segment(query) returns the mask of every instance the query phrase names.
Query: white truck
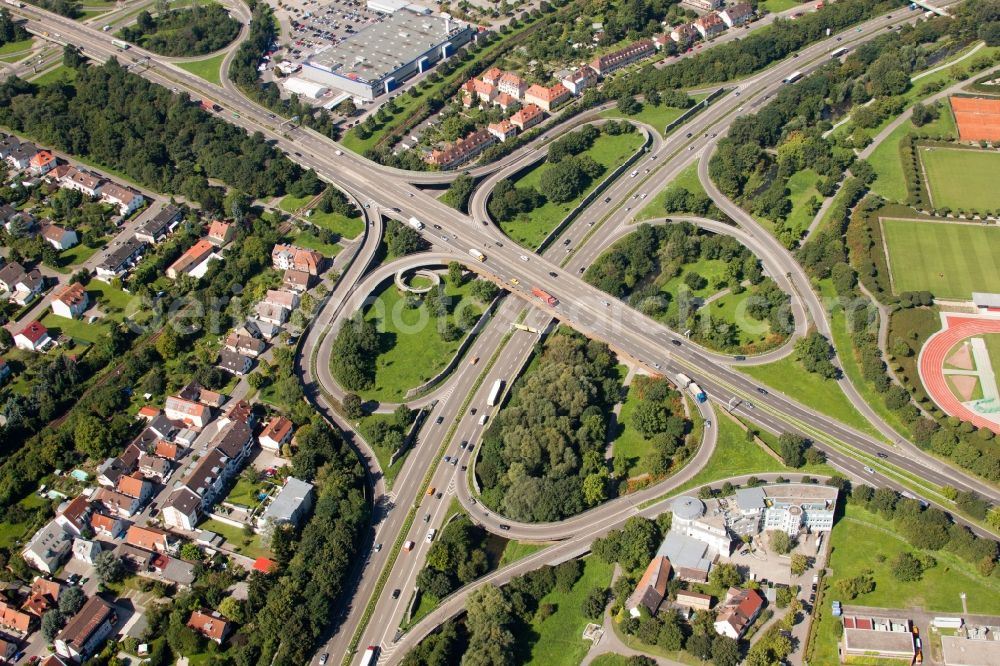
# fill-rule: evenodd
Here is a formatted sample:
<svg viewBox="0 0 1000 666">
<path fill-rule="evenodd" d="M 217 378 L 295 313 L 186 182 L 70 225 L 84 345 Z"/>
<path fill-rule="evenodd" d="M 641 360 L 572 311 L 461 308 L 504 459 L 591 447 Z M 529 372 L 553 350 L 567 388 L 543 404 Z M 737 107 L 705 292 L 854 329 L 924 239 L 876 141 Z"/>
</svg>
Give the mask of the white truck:
<svg viewBox="0 0 1000 666">
<path fill-rule="evenodd" d="M 469 254 L 478 261 L 485 262 L 486 256 L 479 250 L 475 248 L 469 249 Z"/>
<path fill-rule="evenodd" d="M 421 231 L 424 227 L 424 225 L 421 221 L 414 217 L 410 217 L 408 222 L 409 226 L 417 231 Z"/>
<path fill-rule="evenodd" d="M 679 389 L 685 389 L 693 380 L 685 374 L 681 373 L 677 373 L 675 376 L 676 383 Z"/>
</svg>

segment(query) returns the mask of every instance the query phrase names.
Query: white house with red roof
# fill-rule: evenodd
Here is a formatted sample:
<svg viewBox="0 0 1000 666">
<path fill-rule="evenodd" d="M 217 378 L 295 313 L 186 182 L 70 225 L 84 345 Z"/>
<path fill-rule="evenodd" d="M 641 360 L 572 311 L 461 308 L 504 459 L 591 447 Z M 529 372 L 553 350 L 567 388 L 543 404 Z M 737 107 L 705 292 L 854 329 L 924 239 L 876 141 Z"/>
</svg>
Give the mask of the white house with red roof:
<svg viewBox="0 0 1000 666">
<path fill-rule="evenodd" d="M 48 332 L 48 329 L 38 321 L 34 321 L 29 324 L 14 336 L 15 346 L 20 349 L 36 352 L 42 350 L 53 341 Z"/>
<path fill-rule="evenodd" d="M 557 83 L 550 87 L 546 87 L 538 85 L 533 85 L 528 88 L 524 95 L 524 100 L 526 104 L 535 104 L 545 111 L 550 113 L 557 106 L 571 97 L 570 91 L 561 83 Z"/>
<path fill-rule="evenodd" d="M 33 174 L 41 176 L 47 173 L 56 166 L 56 159 L 50 151 L 46 150 L 40 150 L 29 159 L 29 166 L 30 170 Z"/>
<path fill-rule="evenodd" d="M 293 425 L 291 421 L 285 417 L 279 415 L 271 419 L 260 434 L 259 441 L 260 445 L 264 448 L 272 451 L 276 451 L 280 450 L 281 446 L 291 440 L 293 429 Z"/>
<path fill-rule="evenodd" d="M 53 246 L 56 250 L 63 251 L 79 244 L 79 237 L 75 231 L 59 225 L 50 223 L 42 226 L 41 233 L 42 237 Z"/>
<path fill-rule="evenodd" d="M 55 296 L 51 304 L 53 314 L 62 317 L 70 319 L 76 319 L 80 318 L 89 306 L 89 299 L 83 285 L 77 282 L 66 286 L 59 291 Z"/>
</svg>

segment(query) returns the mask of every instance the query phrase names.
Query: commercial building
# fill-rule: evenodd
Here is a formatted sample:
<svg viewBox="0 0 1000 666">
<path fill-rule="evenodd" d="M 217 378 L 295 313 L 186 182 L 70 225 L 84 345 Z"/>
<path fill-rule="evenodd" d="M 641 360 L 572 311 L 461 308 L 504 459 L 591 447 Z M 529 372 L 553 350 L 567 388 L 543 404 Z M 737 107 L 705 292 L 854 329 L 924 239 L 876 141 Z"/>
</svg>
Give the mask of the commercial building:
<svg viewBox="0 0 1000 666">
<path fill-rule="evenodd" d="M 973 638 L 962 636 L 942 635 L 941 639 L 944 662 L 947 666 L 1000 666 L 1000 635 L 993 631 L 992 641 L 987 634 L 980 638 Z"/>
<path fill-rule="evenodd" d="M 725 516 L 717 511 L 707 515 L 705 504 L 700 499 L 689 496 L 682 496 L 673 501 L 672 508 L 673 516 L 671 530 L 702 542 L 720 554 L 726 556 L 730 554 L 732 540 L 725 521 Z"/>
<path fill-rule="evenodd" d="M 916 653 L 915 639 L 909 620 L 893 618 L 879 618 L 855 616 L 843 616 L 842 654 L 846 657 L 861 657 L 899 660 L 904 663 L 911 663 Z"/>
<path fill-rule="evenodd" d="M 313 500 L 313 485 L 307 482 L 299 480 L 293 477 L 288 477 L 285 483 L 257 521 L 257 531 L 263 531 L 270 525 L 290 524 L 298 525 L 305 514 L 311 509 Z"/>
<path fill-rule="evenodd" d="M 329 87 L 323 84 L 310 81 L 300 77 L 287 77 L 282 82 L 282 86 L 287 93 L 295 94 L 312 99 L 318 99 L 329 93 Z"/>
<path fill-rule="evenodd" d="M 681 4 L 690 7 L 696 11 L 705 12 L 711 11 L 723 6 L 723 0 L 683 0 Z"/>
<path fill-rule="evenodd" d="M 729 516 L 729 526 L 733 533 L 754 535 L 762 531 L 779 530 L 786 532 L 790 536 L 795 536 L 803 529 L 812 532 L 827 532 L 832 529 L 838 493 L 835 487 L 822 485 L 789 483 L 738 489 L 735 496 L 738 516 Z"/>
<path fill-rule="evenodd" d="M 365 100 L 371 100 L 398 87 L 407 78 L 425 71 L 437 62 L 449 56 L 472 39 L 474 32 L 469 25 L 455 20 L 447 15 L 435 16 L 417 13 L 407 8 L 402 8 L 384 19 L 361 30 L 338 44 L 315 55 L 305 63 L 300 76 L 304 79 L 346 92 Z"/>
</svg>

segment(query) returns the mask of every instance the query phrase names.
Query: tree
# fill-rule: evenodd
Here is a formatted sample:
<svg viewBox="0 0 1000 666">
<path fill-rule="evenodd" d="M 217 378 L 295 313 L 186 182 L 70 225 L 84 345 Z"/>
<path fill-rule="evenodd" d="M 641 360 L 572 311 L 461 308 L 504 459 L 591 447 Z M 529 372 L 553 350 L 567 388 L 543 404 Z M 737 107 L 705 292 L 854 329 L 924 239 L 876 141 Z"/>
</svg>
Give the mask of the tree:
<svg viewBox="0 0 1000 666">
<path fill-rule="evenodd" d="M 453 261 L 448 264 L 448 281 L 454 286 L 460 286 L 464 280 L 464 268 L 458 261 Z"/>
<path fill-rule="evenodd" d="M 833 365 L 832 360 L 834 353 L 833 347 L 823 335 L 817 332 L 813 331 L 795 343 L 796 358 L 808 372 L 814 373 L 826 378 L 835 378 L 839 376 L 839 370 Z"/>
<path fill-rule="evenodd" d="M 226 596 L 220 603 L 218 607 L 219 612 L 227 619 L 241 625 L 247 621 L 247 610 L 245 601 L 230 596 Z"/>
<path fill-rule="evenodd" d="M 79 587 L 71 586 L 63 590 L 59 595 L 58 604 L 59 612 L 68 617 L 75 615 L 80 609 L 86 601 L 86 596 Z"/>
<path fill-rule="evenodd" d="M 785 530 L 771 530 L 769 533 L 769 543 L 772 550 L 774 552 L 781 555 L 787 554 L 790 552 L 792 544 L 791 539 Z"/>
<path fill-rule="evenodd" d="M 105 422 L 97 417 L 89 414 L 79 418 L 74 429 L 74 444 L 78 450 L 95 459 L 104 459 L 109 455 L 113 446 L 113 433 Z"/>
<path fill-rule="evenodd" d="M 583 566 L 581 561 L 577 559 L 573 559 L 562 563 L 554 567 L 556 589 L 565 593 L 569 592 L 582 574 Z"/>
<path fill-rule="evenodd" d="M 346 415 L 350 418 L 356 420 L 362 418 L 364 415 L 362 398 L 354 393 L 349 393 L 345 395 L 343 402 L 343 407 Z"/>
<path fill-rule="evenodd" d="M 736 566 L 730 563 L 724 563 L 716 565 L 712 568 L 709 574 L 709 583 L 714 587 L 721 589 L 726 589 L 737 586 L 741 583 L 742 579 Z"/>
<path fill-rule="evenodd" d="M 183 545 L 180 550 L 180 555 L 182 559 L 193 562 L 197 562 L 203 560 L 203 554 L 200 547 L 193 543 L 190 542 Z"/>
<path fill-rule="evenodd" d="M 593 588 L 584 599 L 582 603 L 582 612 L 588 618 L 594 620 L 598 620 L 602 617 L 607 601 L 608 589 L 599 586 Z"/>
<path fill-rule="evenodd" d="M 791 573 L 796 576 L 802 575 L 809 568 L 809 561 L 807 556 L 801 553 L 795 553 L 791 555 L 790 566 Z"/>
<path fill-rule="evenodd" d="M 666 406 L 662 403 L 650 400 L 642 400 L 635 407 L 631 415 L 631 423 L 644 437 L 649 438 L 666 430 L 670 414 Z"/>
<path fill-rule="evenodd" d="M 912 554 L 908 552 L 900 552 L 893 560 L 891 564 L 891 572 L 894 578 L 901 582 L 911 582 L 920 580 L 923 572 L 923 566 L 920 560 Z"/>
<path fill-rule="evenodd" d="M 474 188 L 474 179 L 467 174 L 461 174 L 452 182 L 447 191 L 441 198 L 446 204 L 463 212 L 466 211 L 468 202 Z"/>
<path fill-rule="evenodd" d="M 482 279 L 476 279 L 470 286 L 469 292 L 471 296 L 481 303 L 487 304 L 493 300 L 499 292 L 497 285 L 490 281 Z"/>
<path fill-rule="evenodd" d="M 56 636 L 65 624 L 65 619 L 62 613 L 58 610 L 52 610 L 46 611 L 42 617 L 41 624 L 42 634 L 46 641 L 50 643 L 54 640 Z"/>
<path fill-rule="evenodd" d="M 101 582 L 106 583 L 114 583 L 122 581 L 126 574 L 126 569 L 122 559 L 110 551 L 103 551 L 96 556 L 94 562 L 94 567 L 95 573 Z"/>
<path fill-rule="evenodd" d="M 802 437 L 793 433 L 784 433 L 779 437 L 778 444 L 778 452 L 787 466 L 795 468 L 802 467 L 805 463 L 804 452 L 808 442 Z"/>
<path fill-rule="evenodd" d="M 739 645 L 737 641 L 725 636 L 717 636 L 712 640 L 711 653 L 712 661 L 717 666 L 736 666 L 740 661 L 741 655 Z"/>
</svg>

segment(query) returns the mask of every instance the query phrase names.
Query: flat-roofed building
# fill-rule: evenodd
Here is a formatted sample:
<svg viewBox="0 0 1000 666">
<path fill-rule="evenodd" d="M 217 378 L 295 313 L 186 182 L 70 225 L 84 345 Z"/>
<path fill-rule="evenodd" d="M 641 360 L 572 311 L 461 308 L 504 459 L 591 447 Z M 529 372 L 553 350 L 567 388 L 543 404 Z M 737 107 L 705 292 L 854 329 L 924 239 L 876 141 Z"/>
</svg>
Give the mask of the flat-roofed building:
<svg viewBox="0 0 1000 666">
<path fill-rule="evenodd" d="M 842 654 L 847 657 L 861 657 L 898 660 L 904 663 L 911 663 L 916 653 L 915 639 L 909 620 L 905 619 L 856 616 L 846 616 L 842 617 L 843 633 L 841 644 Z"/>
</svg>

